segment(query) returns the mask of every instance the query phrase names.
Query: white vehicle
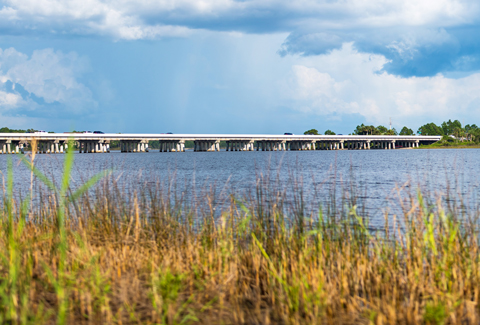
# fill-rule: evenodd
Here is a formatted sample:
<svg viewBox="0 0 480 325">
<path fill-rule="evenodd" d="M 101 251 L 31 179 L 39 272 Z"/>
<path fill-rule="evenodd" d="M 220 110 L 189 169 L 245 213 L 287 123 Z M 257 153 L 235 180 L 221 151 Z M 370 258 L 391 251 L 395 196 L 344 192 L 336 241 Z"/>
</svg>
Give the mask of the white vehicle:
<svg viewBox="0 0 480 325">
<path fill-rule="evenodd" d="M 36 134 L 38 134 L 49 133 L 43 130 L 39 130 L 34 133 Z"/>
</svg>

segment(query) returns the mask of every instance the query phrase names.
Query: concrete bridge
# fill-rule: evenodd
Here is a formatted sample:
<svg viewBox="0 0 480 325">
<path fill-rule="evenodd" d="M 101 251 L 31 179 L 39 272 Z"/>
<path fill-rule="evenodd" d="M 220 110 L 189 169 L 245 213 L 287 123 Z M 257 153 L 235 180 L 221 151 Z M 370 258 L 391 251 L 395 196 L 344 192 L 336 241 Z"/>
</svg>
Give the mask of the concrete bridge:
<svg viewBox="0 0 480 325">
<path fill-rule="evenodd" d="M 28 145 L 35 141 L 38 153 L 64 153 L 68 148 L 68 140 L 74 141 L 80 153 L 103 153 L 110 152 L 110 141 L 119 141 L 121 152 L 149 152 L 148 141 L 160 141 L 160 152 L 185 152 L 185 141 L 194 141 L 194 151 L 220 151 L 220 141 L 226 141 L 226 151 L 273 151 L 330 150 L 361 150 L 411 148 L 417 147 L 421 144 L 430 144 L 440 140 L 442 136 L 420 136 L 332 135 L 236 135 L 214 134 L 103 134 L 81 133 L 0 133 L 0 153 L 6 154 L 23 152 Z"/>
</svg>

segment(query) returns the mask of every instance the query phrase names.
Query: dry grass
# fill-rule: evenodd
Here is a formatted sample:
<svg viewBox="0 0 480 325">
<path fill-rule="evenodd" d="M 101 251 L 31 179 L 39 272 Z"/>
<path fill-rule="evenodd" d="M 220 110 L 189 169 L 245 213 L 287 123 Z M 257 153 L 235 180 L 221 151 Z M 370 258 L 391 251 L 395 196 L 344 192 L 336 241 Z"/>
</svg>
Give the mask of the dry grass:
<svg viewBox="0 0 480 325">
<path fill-rule="evenodd" d="M 119 188 L 109 178 L 92 192 L 86 192 L 63 207 L 59 193 L 43 192 L 40 200 L 31 207 L 12 197 L 7 185 L 0 229 L 0 323 L 102 324 L 451 324 L 479 324 L 479 306 L 480 277 L 478 224 L 465 216 L 459 222 L 455 209 L 443 210 L 441 197 L 433 204 L 427 204 L 420 193 L 402 202 L 404 214 L 395 218 L 387 217 L 390 225 L 383 230 L 372 232 L 357 213 L 355 207 L 345 202 L 341 208 L 329 208 L 318 214 L 304 213 L 300 196 L 289 202 L 281 190 L 272 189 L 260 182 L 254 196 L 238 201 L 232 197 L 222 204 L 222 212 L 215 210 L 215 194 L 206 192 L 193 203 L 186 197 L 175 197 L 169 189 L 159 186 L 130 193 Z"/>
</svg>

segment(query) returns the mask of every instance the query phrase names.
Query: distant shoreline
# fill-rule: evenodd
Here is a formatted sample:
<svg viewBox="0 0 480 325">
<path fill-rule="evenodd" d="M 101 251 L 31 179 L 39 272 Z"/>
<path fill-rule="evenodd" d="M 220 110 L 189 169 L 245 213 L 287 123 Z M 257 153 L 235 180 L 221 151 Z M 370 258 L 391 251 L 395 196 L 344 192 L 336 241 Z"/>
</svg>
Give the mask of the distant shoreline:
<svg viewBox="0 0 480 325">
<path fill-rule="evenodd" d="M 443 146 L 437 146 L 433 145 L 425 146 L 421 146 L 418 148 L 412 148 L 415 149 L 480 149 L 480 144 L 477 144 L 473 145 L 461 145 Z"/>
</svg>

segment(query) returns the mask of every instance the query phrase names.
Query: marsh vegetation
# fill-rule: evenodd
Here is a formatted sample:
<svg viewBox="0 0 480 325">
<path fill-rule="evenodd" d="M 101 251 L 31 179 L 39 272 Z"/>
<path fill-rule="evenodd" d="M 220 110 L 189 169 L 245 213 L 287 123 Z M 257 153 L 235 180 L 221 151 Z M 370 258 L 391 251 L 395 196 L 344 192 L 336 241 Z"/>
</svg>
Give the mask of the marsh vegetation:
<svg viewBox="0 0 480 325">
<path fill-rule="evenodd" d="M 323 197 L 313 204 L 306 202 L 301 181 L 280 185 L 273 176 L 260 173 L 253 191 L 241 195 L 233 192 L 222 195 L 206 186 L 192 196 L 183 196 L 173 178 L 127 191 L 107 169 L 74 188 L 69 182 L 73 163 L 73 153 L 66 155 L 62 180 L 53 181 L 35 168 L 35 156 L 20 158 L 31 171 L 32 184 L 29 195 L 21 197 L 14 195 L 13 180 L 16 168 L 10 163 L 4 179 L 0 232 L 0 323 L 13 324 L 337 324 L 477 324 L 480 318 L 479 208 L 468 205 L 454 190 L 436 194 L 413 191 L 397 197 L 402 212 L 392 216 L 386 209 L 384 227 L 374 228 L 370 226 L 355 186 L 345 186 L 341 198 Z M 43 186 L 33 186 L 35 179 L 42 181 Z"/>
</svg>

